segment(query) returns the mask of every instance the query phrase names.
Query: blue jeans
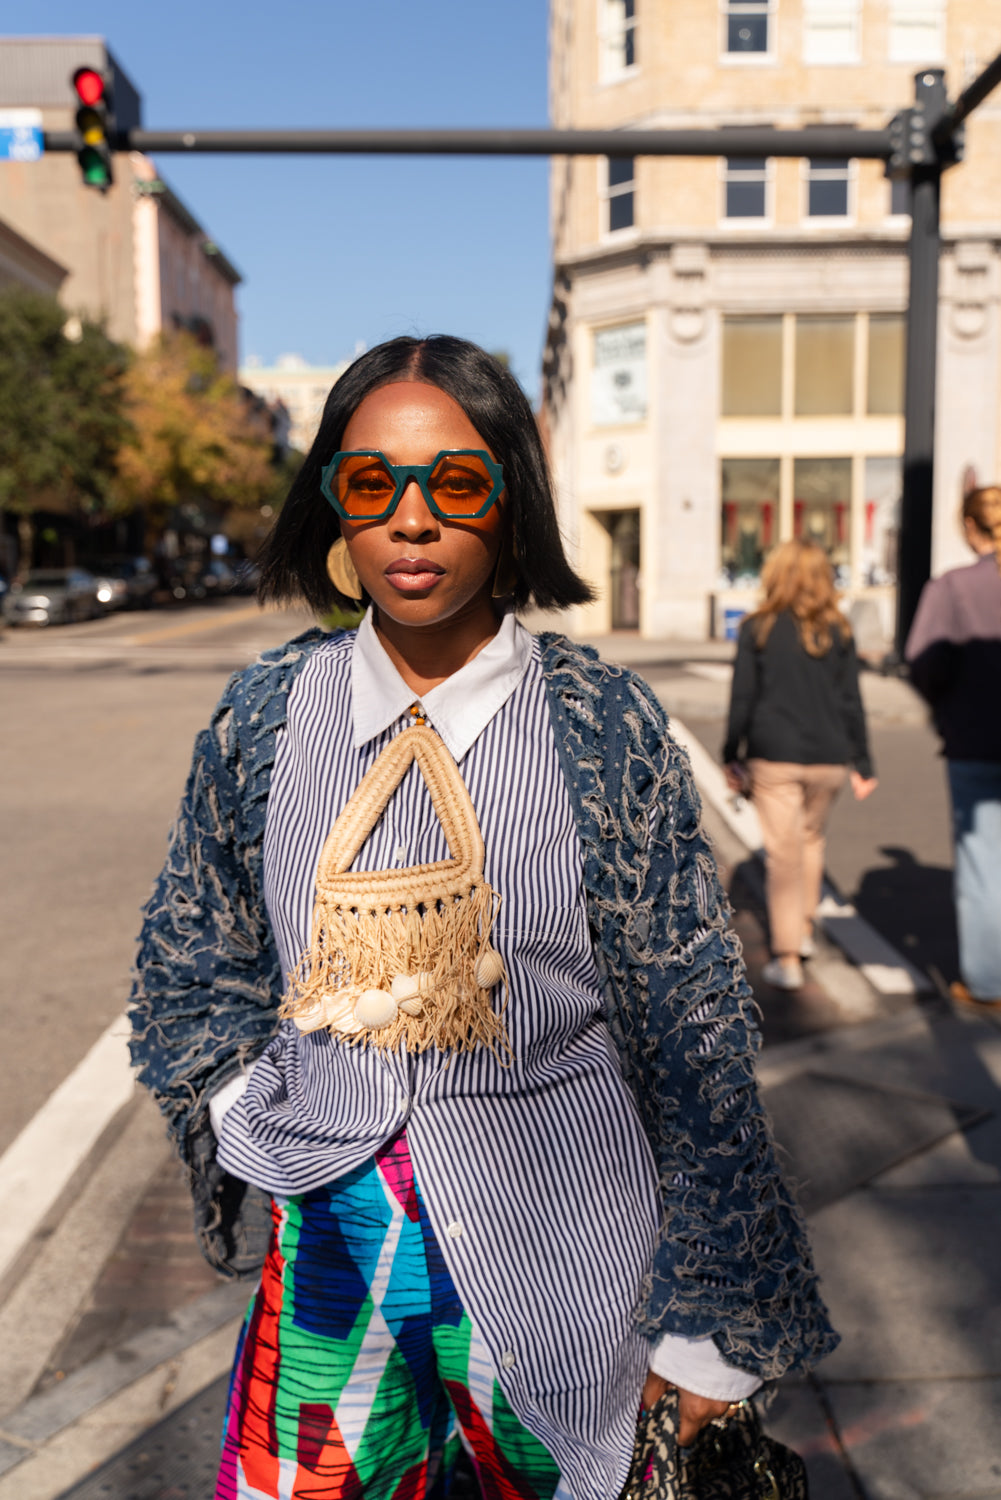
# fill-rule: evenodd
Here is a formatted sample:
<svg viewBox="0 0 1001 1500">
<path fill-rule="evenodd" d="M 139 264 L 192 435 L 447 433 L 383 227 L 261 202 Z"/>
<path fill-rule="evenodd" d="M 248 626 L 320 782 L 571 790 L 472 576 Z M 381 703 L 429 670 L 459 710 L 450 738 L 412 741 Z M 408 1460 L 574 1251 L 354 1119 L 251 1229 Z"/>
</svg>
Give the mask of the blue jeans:
<svg viewBox="0 0 1001 1500">
<path fill-rule="evenodd" d="M 971 994 L 978 999 L 1001 999 L 1001 762 L 949 760 L 948 771 L 952 802 L 955 851 L 954 879 L 961 975 Z"/>
</svg>

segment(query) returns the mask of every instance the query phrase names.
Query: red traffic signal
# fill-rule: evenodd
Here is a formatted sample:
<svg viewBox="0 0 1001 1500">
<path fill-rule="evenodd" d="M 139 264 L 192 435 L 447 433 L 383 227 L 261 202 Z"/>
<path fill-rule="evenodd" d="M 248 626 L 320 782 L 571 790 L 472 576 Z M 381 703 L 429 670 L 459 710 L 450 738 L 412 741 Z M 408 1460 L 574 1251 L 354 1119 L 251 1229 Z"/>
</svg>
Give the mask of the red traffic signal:
<svg viewBox="0 0 1001 1500">
<path fill-rule="evenodd" d="M 79 140 L 77 153 L 84 184 L 105 193 L 113 181 L 111 148 L 108 136 L 108 90 L 104 77 L 95 69 L 83 65 L 72 74 L 72 84 L 81 104 L 76 113 L 76 124 Z"/>
</svg>

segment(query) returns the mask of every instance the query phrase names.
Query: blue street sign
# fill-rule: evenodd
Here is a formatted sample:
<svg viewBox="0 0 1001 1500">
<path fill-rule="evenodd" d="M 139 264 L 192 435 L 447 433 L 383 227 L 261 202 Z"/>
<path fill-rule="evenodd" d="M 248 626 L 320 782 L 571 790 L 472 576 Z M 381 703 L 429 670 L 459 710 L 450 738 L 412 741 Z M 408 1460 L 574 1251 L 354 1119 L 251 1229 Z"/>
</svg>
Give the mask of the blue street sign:
<svg viewBox="0 0 1001 1500">
<path fill-rule="evenodd" d="M 19 161 L 36 161 L 43 155 L 42 115 L 40 109 L 24 108 L 20 109 L 0 109 L 0 159 Z"/>
</svg>

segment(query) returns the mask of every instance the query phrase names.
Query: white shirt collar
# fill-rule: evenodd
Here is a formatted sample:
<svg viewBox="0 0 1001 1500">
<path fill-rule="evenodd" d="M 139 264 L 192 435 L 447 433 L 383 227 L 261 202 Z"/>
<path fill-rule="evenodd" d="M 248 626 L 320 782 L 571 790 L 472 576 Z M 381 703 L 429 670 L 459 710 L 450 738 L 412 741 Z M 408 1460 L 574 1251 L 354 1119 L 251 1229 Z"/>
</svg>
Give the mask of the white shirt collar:
<svg viewBox="0 0 1001 1500">
<path fill-rule="evenodd" d="M 369 608 L 356 632 L 351 660 L 354 745 L 356 750 L 389 727 L 416 701 L 421 703 L 428 719 L 458 763 L 524 678 L 532 656 L 533 638 L 511 611 L 505 615 L 497 633 L 471 661 L 420 698 L 404 681 L 378 638 Z"/>
</svg>

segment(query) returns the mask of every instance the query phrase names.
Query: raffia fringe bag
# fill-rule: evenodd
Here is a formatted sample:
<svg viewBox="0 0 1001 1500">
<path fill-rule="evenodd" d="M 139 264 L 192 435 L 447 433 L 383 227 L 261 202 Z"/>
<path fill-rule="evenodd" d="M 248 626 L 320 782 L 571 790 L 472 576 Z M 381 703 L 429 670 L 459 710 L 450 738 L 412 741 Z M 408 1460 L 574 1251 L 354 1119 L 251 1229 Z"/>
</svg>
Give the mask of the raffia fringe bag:
<svg viewBox="0 0 1001 1500">
<path fill-rule="evenodd" d="M 510 1053 L 503 1017 L 504 1004 L 495 1011 L 490 1000 L 494 987 L 507 984 L 502 961 L 489 942 L 501 899 L 483 878 L 484 845 L 472 803 L 455 761 L 437 734 L 422 724 L 405 730 L 386 747 L 359 785 L 327 836 L 318 864 L 310 949 L 301 958 L 280 1011 L 304 1033 L 324 1028 L 347 1044 L 373 1045 L 389 1051 L 470 1050 L 480 1045 Z M 418 763 L 452 855 L 448 860 L 396 870 L 350 872 L 350 867 L 414 760 Z"/>
</svg>

